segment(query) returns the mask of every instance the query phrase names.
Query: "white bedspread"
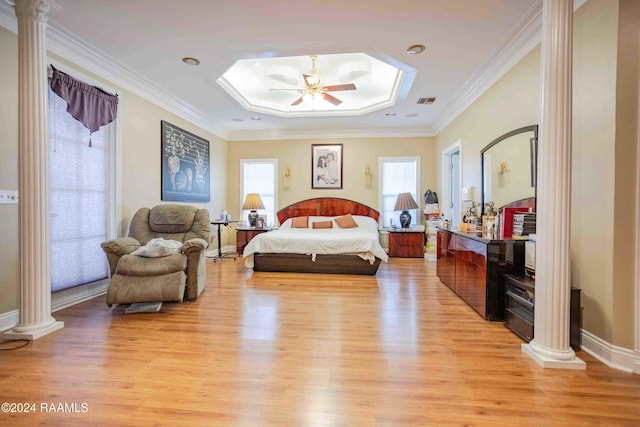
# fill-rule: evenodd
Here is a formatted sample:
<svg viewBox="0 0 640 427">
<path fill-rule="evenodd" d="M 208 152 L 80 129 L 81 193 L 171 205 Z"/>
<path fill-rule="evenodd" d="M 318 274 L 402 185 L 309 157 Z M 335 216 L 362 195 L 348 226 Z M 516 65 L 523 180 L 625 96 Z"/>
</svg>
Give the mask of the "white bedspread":
<svg viewBox="0 0 640 427">
<path fill-rule="evenodd" d="M 291 228 L 291 220 L 289 219 L 277 230 L 265 233 L 261 233 L 254 237 L 246 246 L 243 253 L 245 266 L 253 269 L 253 254 L 258 253 L 272 253 L 309 254 L 315 261 L 315 254 L 354 254 L 373 263 L 376 257 L 386 262 L 389 258 L 379 242 L 377 223 L 373 218 L 361 216 L 353 216 L 359 226 L 355 228 L 339 229 L 334 221 L 331 229 Z M 332 219 L 330 217 L 309 217 L 309 227 L 315 221 Z"/>
</svg>

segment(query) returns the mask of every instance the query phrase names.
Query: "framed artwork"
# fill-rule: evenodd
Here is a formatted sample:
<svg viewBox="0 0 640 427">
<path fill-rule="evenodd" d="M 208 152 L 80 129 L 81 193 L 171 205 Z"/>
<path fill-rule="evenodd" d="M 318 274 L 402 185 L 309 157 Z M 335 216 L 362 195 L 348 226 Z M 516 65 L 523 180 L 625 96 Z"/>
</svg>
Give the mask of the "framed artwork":
<svg viewBox="0 0 640 427">
<path fill-rule="evenodd" d="M 343 158 L 342 154 L 343 148 L 343 144 L 312 144 L 312 180 L 311 189 L 343 189 Z"/>
<path fill-rule="evenodd" d="M 162 155 L 161 164 L 161 200 L 166 201 L 199 202 L 210 202 L 210 196 L 209 141 L 195 135 L 165 121 L 161 121 L 161 151 Z"/>
</svg>

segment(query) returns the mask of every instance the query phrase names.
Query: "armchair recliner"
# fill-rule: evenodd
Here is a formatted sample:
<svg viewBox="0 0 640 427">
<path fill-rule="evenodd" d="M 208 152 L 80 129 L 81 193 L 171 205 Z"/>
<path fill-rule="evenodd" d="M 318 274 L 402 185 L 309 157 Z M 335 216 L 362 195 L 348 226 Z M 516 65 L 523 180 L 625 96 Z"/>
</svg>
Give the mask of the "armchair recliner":
<svg viewBox="0 0 640 427">
<path fill-rule="evenodd" d="M 110 307 L 114 304 L 126 304 L 142 302 L 175 301 L 182 302 L 184 297 L 190 300 L 197 298 L 204 289 L 206 280 L 206 251 L 210 235 L 210 222 L 208 210 L 186 205 L 170 204 L 163 204 L 150 208 L 141 208 L 136 212 L 131 221 L 128 237 L 109 240 L 101 244 L 109 263 L 111 278 L 107 293 L 106 303 Z M 183 243 L 181 252 L 166 256 L 149 258 L 130 254 L 153 239 L 161 237 L 168 240 L 175 240 Z"/>
</svg>

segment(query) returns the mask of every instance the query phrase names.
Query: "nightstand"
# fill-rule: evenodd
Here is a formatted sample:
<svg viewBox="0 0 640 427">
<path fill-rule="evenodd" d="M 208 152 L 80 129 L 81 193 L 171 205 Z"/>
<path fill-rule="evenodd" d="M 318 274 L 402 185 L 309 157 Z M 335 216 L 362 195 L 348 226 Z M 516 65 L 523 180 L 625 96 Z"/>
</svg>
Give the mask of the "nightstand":
<svg viewBox="0 0 640 427">
<path fill-rule="evenodd" d="M 243 253 L 245 247 L 256 235 L 273 230 L 269 227 L 257 228 L 253 227 L 237 227 L 236 230 L 236 250 L 240 257 Z"/>
<path fill-rule="evenodd" d="M 425 235 L 424 231 L 417 231 L 398 229 L 393 230 L 388 230 L 389 236 L 389 257 L 409 257 L 422 258 L 424 255 L 425 240 Z"/>
</svg>

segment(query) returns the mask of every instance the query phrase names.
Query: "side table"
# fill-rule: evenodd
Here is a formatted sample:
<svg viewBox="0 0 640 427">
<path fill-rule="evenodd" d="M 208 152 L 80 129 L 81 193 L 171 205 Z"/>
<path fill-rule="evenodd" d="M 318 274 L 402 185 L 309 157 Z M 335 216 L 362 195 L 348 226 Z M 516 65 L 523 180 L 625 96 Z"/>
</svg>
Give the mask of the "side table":
<svg viewBox="0 0 640 427">
<path fill-rule="evenodd" d="M 273 230 L 269 227 L 258 228 L 254 227 L 237 227 L 236 230 L 236 250 L 239 255 L 242 256 L 245 247 L 253 238 L 259 234 Z"/>
<path fill-rule="evenodd" d="M 236 220 L 227 220 L 229 221 L 221 220 L 212 220 L 209 222 L 213 225 L 217 225 L 217 234 L 218 252 L 218 256 L 213 257 L 214 263 L 221 259 L 227 256 L 231 257 L 235 262 L 236 258 L 236 254 L 223 254 L 222 250 L 221 241 L 221 225 L 227 226 L 231 223 L 238 223 L 242 221 Z"/>
<path fill-rule="evenodd" d="M 424 257 L 425 237 L 424 231 L 416 231 L 400 229 L 389 229 L 389 257 L 407 257 L 422 258 Z"/>
</svg>

